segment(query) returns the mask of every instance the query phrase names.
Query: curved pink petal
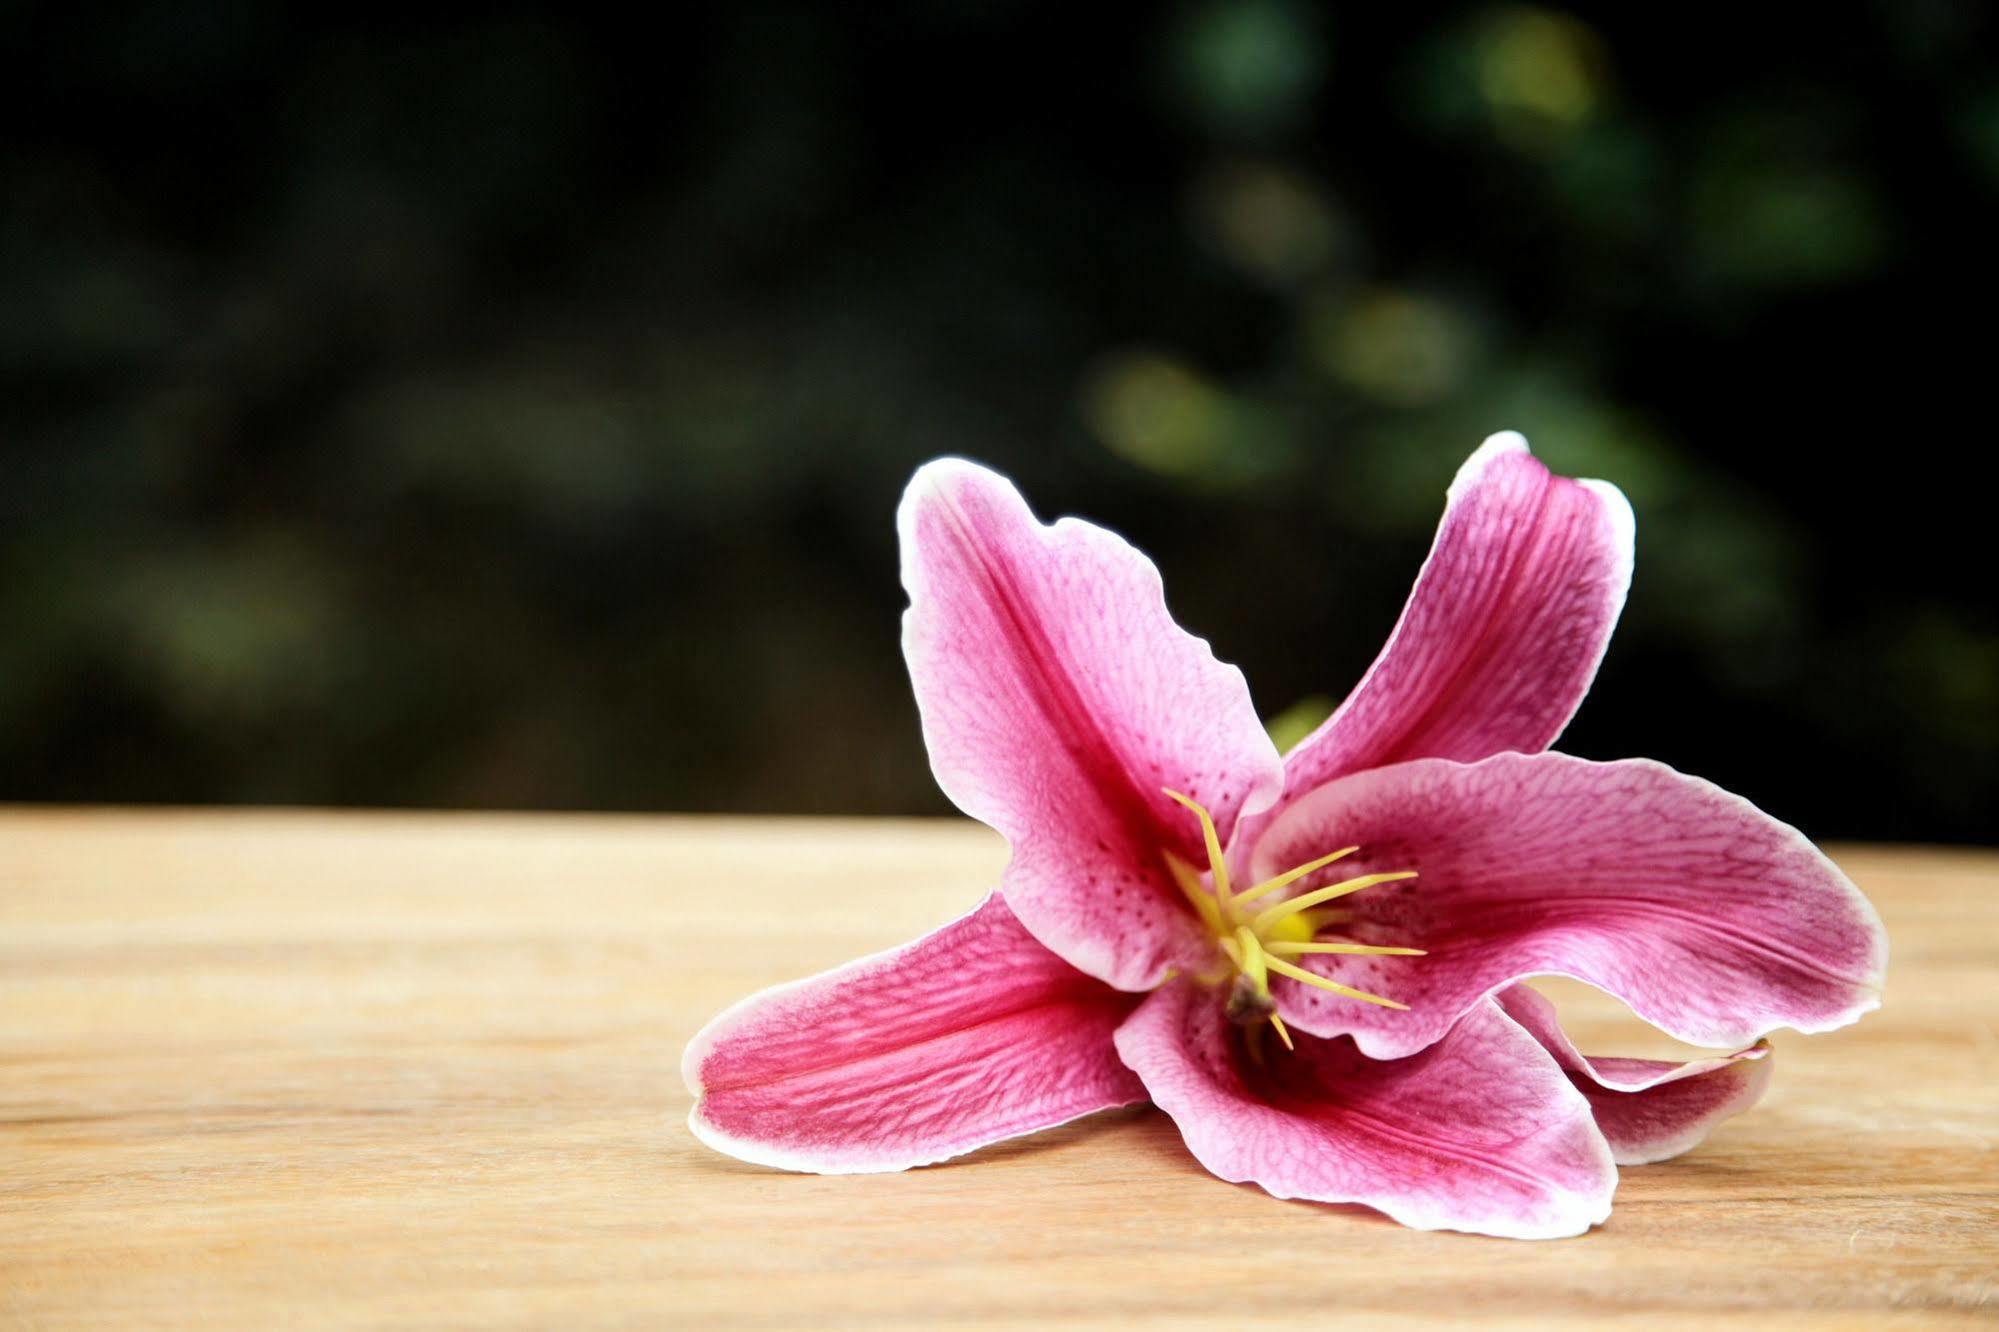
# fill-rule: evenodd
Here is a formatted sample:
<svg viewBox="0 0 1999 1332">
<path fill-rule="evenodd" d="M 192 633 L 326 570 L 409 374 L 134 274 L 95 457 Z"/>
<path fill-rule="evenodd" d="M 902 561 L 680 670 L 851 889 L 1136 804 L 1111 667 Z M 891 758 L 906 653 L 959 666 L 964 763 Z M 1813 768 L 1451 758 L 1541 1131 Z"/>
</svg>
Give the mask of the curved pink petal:
<svg viewBox="0 0 1999 1332">
<path fill-rule="evenodd" d="M 1500 990 L 1496 998 L 1503 1010 L 1545 1046 L 1589 1102 L 1597 1123 L 1620 1165 L 1652 1164 L 1675 1157 L 1698 1145 L 1717 1124 L 1752 1107 L 1766 1090 L 1773 1068 L 1769 1044 L 1762 1042 L 1731 1054 L 1682 1062 L 1583 1056 L 1562 1031 L 1553 1003 L 1524 984 Z"/>
<path fill-rule="evenodd" d="M 1363 1057 L 1350 1041 L 1298 1035 L 1296 1052 L 1287 1052 L 1260 1027 L 1253 1038 L 1226 1020 L 1216 993 L 1178 980 L 1150 996 L 1117 1033 L 1118 1054 L 1138 1073 L 1155 1103 L 1175 1120 L 1195 1157 L 1223 1180 L 1256 1183 L 1277 1197 L 1366 1204 L 1409 1226 L 1538 1239 L 1578 1234 L 1607 1218 L 1616 1181 L 1614 1166 L 1583 1098 L 1531 1036 L 1489 1002 L 1470 1012 L 1445 1041 L 1407 1060 L 1377 1061 Z"/>
<path fill-rule="evenodd" d="M 1074 970 L 1034 941 L 995 893 L 972 913 L 909 945 L 752 996 L 716 1017 L 687 1045 L 682 1074 L 697 1098 L 689 1126 L 709 1147 L 758 1164 L 825 1173 L 897 1170 L 935 1162 L 1095 1111 L 1145 1100 L 1143 1089 L 1115 1055 L 1111 1035 L 1137 1001 Z"/>
<path fill-rule="evenodd" d="M 1013 848 L 1001 889 L 1028 929 L 1074 965 L 1122 989 L 1150 989 L 1175 965 L 1197 965 L 1212 956 L 1212 944 L 1168 875 L 1162 852 L 1206 866 L 1199 825 L 1162 790 L 1178 790 L 1206 805 L 1226 839 L 1240 812 L 1269 803 L 1282 780 L 1278 758 L 1254 711 L 1242 674 L 1173 623 L 1155 566 L 1117 535 L 1072 518 L 1043 526 L 1006 479 L 962 460 L 944 458 L 919 470 L 899 510 L 904 584 L 912 601 L 904 619 L 904 643 L 932 765 L 940 785 L 962 810 L 1001 831 Z"/>
<path fill-rule="evenodd" d="M 1433 545 L 1394 631 L 1361 682 L 1326 722 L 1285 756 L 1287 801 L 1348 773 L 1409 759 L 1435 757 L 1471 762 L 1504 751 L 1539 752 L 1558 736 L 1588 691 L 1624 603 L 1632 572 L 1634 521 L 1628 501 L 1608 482 L 1557 477 L 1532 456 L 1520 434 L 1492 435 L 1462 466 L 1448 491 L 1447 505 Z M 1274 810 L 1243 831 L 1246 839 L 1272 821 Z"/>
<path fill-rule="evenodd" d="M 1367 1006 L 1284 979 L 1273 990 L 1286 1020 L 1321 1035 L 1353 1034 L 1368 1054 L 1389 1059 L 1424 1048 L 1485 996 L 1526 975 L 1563 973 L 1604 989 L 1680 1040 L 1707 1047 L 1741 1047 L 1781 1025 L 1812 1033 L 1841 1026 L 1878 1007 L 1887 943 L 1878 915 L 1852 883 L 1802 835 L 1736 795 L 1647 759 L 1599 763 L 1552 753 L 1498 755 L 1473 765 L 1428 759 L 1360 773 L 1323 787 L 1292 806 L 1258 843 L 1252 872 L 1266 873 L 1355 842 L 1363 849 L 1336 867 L 1342 876 L 1382 870 L 1415 870 L 1417 878 L 1360 891 L 1337 902 L 1348 915 L 1331 927 L 1356 942 L 1424 948 L 1423 957 L 1315 956 L 1307 961 L 1320 975 L 1409 1004 L 1408 1012 Z M 1335 877 L 1329 870 L 1300 885 Z"/>
</svg>

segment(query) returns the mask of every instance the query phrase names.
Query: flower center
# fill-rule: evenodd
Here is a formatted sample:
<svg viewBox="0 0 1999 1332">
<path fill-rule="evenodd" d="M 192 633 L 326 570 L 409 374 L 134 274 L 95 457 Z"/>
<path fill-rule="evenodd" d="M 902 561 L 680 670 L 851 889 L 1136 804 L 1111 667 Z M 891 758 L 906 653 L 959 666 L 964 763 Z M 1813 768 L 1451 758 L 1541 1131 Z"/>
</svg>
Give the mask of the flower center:
<svg viewBox="0 0 1999 1332">
<path fill-rule="evenodd" d="M 1349 845 L 1240 891 L 1233 890 L 1215 825 L 1208 811 L 1190 797 L 1167 788 L 1163 793 L 1192 812 L 1200 821 L 1209 863 L 1209 881 L 1204 884 L 1197 868 L 1169 852 L 1164 856 L 1175 880 L 1212 934 L 1229 968 L 1210 978 L 1219 983 L 1233 975 L 1226 1004 L 1227 1017 L 1246 1028 L 1268 1020 L 1288 1049 L 1293 1043 L 1270 994 L 1269 979 L 1272 973 L 1355 1000 L 1395 1009 L 1406 1009 L 1407 1005 L 1338 983 L 1307 970 L 1292 959 L 1312 954 L 1421 956 L 1425 950 L 1317 940 L 1318 932 L 1344 918 L 1344 912 L 1324 904 L 1379 884 L 1416 878 L 1415 870 L 1362 875 L 1261 905 L 1254 904 L 1360 849 Z"/>
</svg>

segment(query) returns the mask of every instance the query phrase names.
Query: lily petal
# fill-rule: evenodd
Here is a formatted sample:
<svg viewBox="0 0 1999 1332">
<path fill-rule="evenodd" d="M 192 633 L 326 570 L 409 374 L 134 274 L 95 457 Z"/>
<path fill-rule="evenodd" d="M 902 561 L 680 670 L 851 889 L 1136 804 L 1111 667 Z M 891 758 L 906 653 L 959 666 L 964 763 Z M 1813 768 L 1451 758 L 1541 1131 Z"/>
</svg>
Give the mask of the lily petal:
<svg viewBox="0 0 1999 1332">
<path fill-rule="evenodd" d="M 1633 565 L 1634 517 L 1624 496 L 1608 482 L 1557 477 L 1532 456 L 1520 434 L 1505 431 L 1486 440 L 1457 473 L 1431 550 L 1391 637 L 1357 687 L 1320 727 L 1285 756 L 1287 801 L 1348 773 L 1409 759 L 1435 757 L 1471 762 L 1504 751 L 1538 752 L 1553 742 L 1576 711 L 1594 678 L 1624 603 Z M 1273 809 L 1243 834 L 1252 837 L 1276 816 Z"/>
<path fill-rule="evenodd" d="M 1813 1033 L 1839 1027 L 1878 1007 L 1888 945 L 1879 917 L 1847 877 L 1796 830 L 1714 785 L 1646 759 L 1601 763 L 1551 753 L 1498 755 L 1473 765 L 1426 759 L 1355 774 L 1320 788 L 1293 805 L 1257 844 L 1255 868 L 1267 873 L 1329 845 L 1361 844 L 1338 871 L 1415 870 L 1417 877 L 1344 897 L 1340 934 L 1359 942 L 1423 947 L 1428 955 L 1414 959 L 1313 955 L 1307 965 L 1332 980 L 1400 1000 L 1408 1012 L 1366 1007 L 1286 980 L 1274 992 L 1286 1022 L 1321 1035 L 1353 1034 L 1365 1052 L 1380 1059 L 1407 1055 L 1444 1036 L 1459 1015 L 1510 982 L 1536 974 L 1568 975 L 1615 994 L 1646 1020 L 1692 1045 L 1745 1046 L 1779 1025 Z"/>
<path fill-rule="evenodd" d="M 715 1018 L 687 1045 L 681 1072 L 697 1098 L 689 1127 L 709 1147 L 754 1163 L 820 1173 L 890 1171 L 928 1164 L 1094 1112 L 1144 1100 L 1144 1090 L 1113 1052 L 1112 1034 L 1137 1001 L 1074 970 L 1033 940 L 995 893 L 968 915 L 911 944 L 751 996 Z"/>
<path fill-rule="evenodd" d="M 1717 1124 L 1752 1107 L 1766 1090 L 1774 1067 L 1769 1045 L 1762 1042 L 1728 1055 L 1681 1062 L 1583 1056 L 1560 1027 L 1554 1004 L 1529 986 L 1513 985 L 1495 996 L 1502 1009 L 1545 1047 L 1586 1098 L 1619 1166 L 1664 1162 L 1697 1146 Z"/>
<path fill-rule="evenodd" d="M 902 575 L 911 603 L 904 620 L 904 646 L 938 783 L 962 810 L 1001 831 L 1013 848 L 1001 889 L 1028 929 L 1072 964 L 1120 989 L 1150 989 L 1173 967 L 1200 965 L 1213 946 L 1168 873 L 1164 851 L 1199 867 L 1208 863 L 1197 822 L 1162 793 L 1170 787 L 1204 804 L 1225 840 L 1240 813 L 1268 804 L 1282 783 L 1279 759 L 1254 711 L 1243 675 L 1172 621 L 1155 566 L 1119 536 L 1073 518 L 1043 526 L 1006 479 L 960 459 L 943 459 L 918 471 L 901 505 Z"/>
<path fill-rule="evenodd" d="M 1267 1039 L 1260 1055 L 1245 1046 L 1252 1036 L 1227 1021 L 1215 994 L 1181 979 L 1153 994 L 1117 1033 L 1118 1054 L 1139 1073 L 1154 1102 L 1175 1120 L 1190 1150 L 1210 1172 L 1232 1182 L 1255 1182 L 1276 1197 L 1367 1204 L 1408 1226 L 1525 1238 L 1577 1235 L 1608 1217 L 1616 1171 L 1586 1102 L 1534 1038 L 1490 1003 L 1480 1004 L 1436 1047 L 1407 1059 L 1379 1062 L 1362 1057 L 1351 1041 L 1299 1035 L 1294 1053 Z"/>
</svg>

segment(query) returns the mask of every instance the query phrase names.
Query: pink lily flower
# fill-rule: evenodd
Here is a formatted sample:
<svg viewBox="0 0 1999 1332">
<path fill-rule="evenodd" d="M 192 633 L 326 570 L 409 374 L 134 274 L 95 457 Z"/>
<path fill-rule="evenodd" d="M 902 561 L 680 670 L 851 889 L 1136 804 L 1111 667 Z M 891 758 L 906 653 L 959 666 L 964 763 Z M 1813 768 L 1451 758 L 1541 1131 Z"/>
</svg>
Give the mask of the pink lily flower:
<svg viewBox="0 0 1999 1332">
<path fill-rule="evenodd" d="M 1392 637 L 1359 685 L 1323 726 L 1280 759 L 1257 718 L 1242 675 L 1173 623 L 1151 562 L 1112 533 L 1071 518 L 1043 526 L 1004 479 L 959 459 L 930 463 L 913 479 L 898 518 L 909 607 L 903 637 L 935 775 L 959 807 L 1002 832 L 1013 850 L 998 892 L 968 916 L 905 947 L 745 999 L 695 1036 L 683 1060 L 696 1135 L 721 1150 L 763 1164 L 826 1172 L 910 1168 L 1116 1105 L 1153 1100 L 1211 1172 L 1285 1197 L 1368 1204 L 1409 1225 L 1538 1238 L 1578 1233 L 1607 1217 L 1617 1159 L 1654 1160 L 1683 1149 L 1759 1095 L 1770 1064 L 1757 1040 L 1776 1026 L 1827 1031 L 1877 1006 L 1886 943 L 1877 916 L 1849 881 L 1797 833 L 1726 792 L 1647 760 L 1599 764 L 1545 751 L 1586 693 L 1626 595 L 1634 534 L 1629 506 L 1610 485 L 1553 477 L 1514 435 L 1498 435 L 1475 452 L 1454 481 L 1435 544 Z M 1596 984 L 1681 1040 L 1751 1047 L 1728 1057 L 1660 1067 L 1581 1057 L 1521 977 L 1552 972 Z"/>
</svg>

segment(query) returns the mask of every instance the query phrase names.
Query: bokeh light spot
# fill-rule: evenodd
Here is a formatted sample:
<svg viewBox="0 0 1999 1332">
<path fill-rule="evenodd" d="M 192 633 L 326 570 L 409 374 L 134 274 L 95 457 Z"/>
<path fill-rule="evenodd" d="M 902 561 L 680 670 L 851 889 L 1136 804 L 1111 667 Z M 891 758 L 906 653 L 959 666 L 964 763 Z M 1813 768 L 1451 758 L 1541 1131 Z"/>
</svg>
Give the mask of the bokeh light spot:
<svg viewBox="0 0 1999 1332">
<path fill-rule="evenodd" d="M 1405 289 L 1369 289 L 1355 296 L 1323 300 L 1308 316 L 1308 334 L 1316 360 L 1333 376 L 1368 395 L 1396 406 L 1415 406 L 1436 402 L 1461 384 L 1475 359 L 1478 341 L 1471 321 L 1462 311 L 1441 299 Z"/>
<path fill-rule="evenodd" d="M 1540 149 L 1554 144 L 1595 116 L 1608 94 L 1607 62 L 1602 42 L 1591 29 L 1574 18 L 1548 10 L 1522 7 L 1500 10 L 1491 15 L 1477 40 L 1477 82 L 1498 134 L 1519 148 Z"/>
<path fill-rule="evenodd" d="M 1727 161 L 1710 165 L 1697 178 L 1693 194 L 1691 239 L 1704 271 L 1727 281 L 1756 286 L 1815 285 L 1847 278 L 1870 268 L 1881 248 L 1884 225 L 1881 206 L 1867 181 L 1838 168 L 1808 161 Z"/>
<path fill-rule="evenodd" d="M 1232 163 L 1209 171 L 1196 186 L 1194 201 L 1195 222 L 1204 240 L 1234 266 L 1274 286 L 1288 286 L 1321 270 L 1340 243 L 1341 223 L 1330 201 L 1316 183 L 1299 173 L 1267 163 Z"/>
<path fill-rule="evenodd" d="M 1156 352 L 1126 351 L 1104 359 L 1086 376 L 1082 389 L 1082 411 L 1087 425 L 1108 450 L 1136 466 L 1166 478 L 1204 488 L 1228 488 L 1254 483 L 1285 469 L 1296 451 L 1275 415 L 1231 393 L 1176 358 Z"/>
<path fill-rule="evenodd" d="M 1300 118 L 1321 81 L 1324 59 L 1318 24 L 1306 8 L 1286 0 L 1229 0 L 1200 7 L 1181 28 L 1176 45 L 1178 76 L 1186 99 L 1211 129 L 1227 134 L 1258 135 L 1289 126 Z"/>
<path fill-rule="evenodd" d="M 1331 696 L 1314 694 L 1305 696 L 1266 720 L 1265 729 L 1279 753 L 1285 753 L 1305 738 L 1330 716 L 1335 706 L 1335 701 Z"/>
</svg>

